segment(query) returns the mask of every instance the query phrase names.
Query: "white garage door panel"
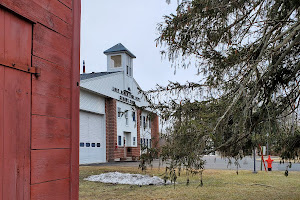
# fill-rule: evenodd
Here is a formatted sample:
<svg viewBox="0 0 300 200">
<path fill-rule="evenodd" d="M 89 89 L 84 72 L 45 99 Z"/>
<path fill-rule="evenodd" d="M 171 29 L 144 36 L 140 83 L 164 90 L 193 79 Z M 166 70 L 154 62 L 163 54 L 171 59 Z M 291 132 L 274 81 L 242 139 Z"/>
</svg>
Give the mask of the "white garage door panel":
<svg viewBox="0 0 300 200">
<path fill-rule="evenodd" d="M 106 146 L 105 123 L 105 116 L 103 115 L 99 115 L 82 111 L 80 111 L 80 143 L 84 143 L 84 147 L 80 147 L 80 164 L 97 163 L 102 162 L 106 162 Z M 97 143 L 100 143 L 100 147 L 97 147 Z M 87 147 L 87 142 L 91 146 Z M 93 144 L 94 142 L 94 146 L 92 146 Z"/>
</svg>

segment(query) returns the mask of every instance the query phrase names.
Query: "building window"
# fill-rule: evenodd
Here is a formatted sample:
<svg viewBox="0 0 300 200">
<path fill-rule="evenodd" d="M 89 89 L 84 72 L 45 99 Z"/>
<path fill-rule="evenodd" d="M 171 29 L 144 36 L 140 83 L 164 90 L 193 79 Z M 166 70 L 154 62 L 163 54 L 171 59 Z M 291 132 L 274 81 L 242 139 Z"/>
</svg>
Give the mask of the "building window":
<svg viewBox="0 0 300 200">
<path fill-rule="evenodd" d="M 136 137 L 133 137 L 133 145 L 136 145 Z"/>
<path fill-rule="evenodd" d="M 122 139 L 121 141 L 121 136 L 118 136 L 118 146 L 121 146 L 122 142 L 121 144 Z"/>
<path fill-rule="evenodd" d="M 121 116 L 121 108 L 119 107 L 117 109 L 119 119 Z"/>
<path fill-rule="evenodd" d="M 131 70 L 131 58 L 127 56 L 127 75 L 130 76 L 132 75 Z"/>
<path fill-rule="evenodd" d="M 126 125 L 128 125 L 128 120 L 129 122 L 128 117 L 128 111 L 125 113 Z"/>
<path fill-rule="evenodd" d="M 148 144 L 149 140 L 148 139 L 146 140 L 147 144 L 146 142 L 147 148 L 149 147 Z"/>
<path fill-rule="evenodd" d="M 111 56 L 111 62 L 113 67 L 116 68 L 121 67 L 121 55 L 117 55 L 115 56 Z"/>
<path fill-rule="evenodd" d="M 86 143 L 86 147 L 90 147 L 90 143 Z"/>
<path fill-rule="evenodd" d="M 143 116 L 143 124 L 144 130 L 146 127 L 146 118 L 147 117 Z"/>
<path fill-rule="evenodd" d="M 146 141 L 144 137 L 143 142 L 143 146 L 147 145 L 146 144 Z"/>
<path fill-rule="evenodd" d="M 151 128 L 151 119 L 149 117 L 149 128 Z"/>
<path fill-rule="evenodd" d="M 84 147 L 84 143 L 82 141 L 80 144 L 80 147 Z"/>
<path fill-rule="evenodd" d="M 100 147 L 101 146 L 100 143 L 97 143 L 97 147 Z"/>
<path fill-rule="evenodd" d="M 140 141 L 140 145 L 141 147 L 143 143 L 143 139 L 141 137 Z"/>
<path fill-rule="evenodd" d="M 130 67 L 126 66 L 126 72 L 128 76 L 129 74 L 129 68 Z"/>
<path fill-rule="evenodd" d="M 140 128 L 142 125 L 142 116 L 140 114 Z"/>
<path fill-rule="evenodd" d="M 93 144 L 90 146 L 95 147 L 96 146 L 95 143 L 91 143 Z"/>
<path fill-rule="evenodd" d="M 133 121 L 136 121 L 135 114 L 134 110 L 132 113 Z"/>
</svg>

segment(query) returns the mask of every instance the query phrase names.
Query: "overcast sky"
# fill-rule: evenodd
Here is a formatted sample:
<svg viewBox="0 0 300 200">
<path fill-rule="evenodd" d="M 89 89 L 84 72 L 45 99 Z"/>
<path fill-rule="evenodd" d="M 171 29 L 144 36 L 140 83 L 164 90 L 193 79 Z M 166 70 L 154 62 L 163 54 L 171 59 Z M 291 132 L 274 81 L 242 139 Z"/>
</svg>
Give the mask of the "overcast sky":
<svg viewBox="0 0 300 200">
<path fill-rule="evenodd" d="M 199 77 L 196 76 L 196 70 L 193 68 L 187 70 L 181 69 L 177 70 L 175 75 L 170 63 L 165 59 L 161 60 L 160 48 L 156 46 L 154 40 L 158 37 L 157 24 L 163 21 L 163 15 L 168 15 L 176 12 L 177 1 L 173 0 L 169 6 L 165 0 L 82 0 L 82 7 L 81 40 L 81 62 L 85 59 L 87 73 L 94 72 L 99 72 L 106 71 L 106 55 L 103 54 L 104 51 L 120 42 L 137 57 L 133 62 L 134 77 L 144 91 L 153 88 L 157 84 L 162 85 L 166 85 L 169 80 L 184 83 L 188 80 L 191 81 L 198 81 Z"/>
</svg>

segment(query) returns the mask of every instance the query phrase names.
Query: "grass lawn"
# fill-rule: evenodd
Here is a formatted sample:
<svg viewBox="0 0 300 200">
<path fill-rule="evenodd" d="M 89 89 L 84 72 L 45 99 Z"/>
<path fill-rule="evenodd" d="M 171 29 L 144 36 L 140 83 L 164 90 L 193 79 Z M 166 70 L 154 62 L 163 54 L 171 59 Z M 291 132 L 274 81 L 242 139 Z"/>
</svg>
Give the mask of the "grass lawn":
<svg viewBox="0 0 300 200">
<path fill-rule="evenodd" d="M 119 171 L 119 172 L 134 173 L 142 173 L 139 169 L 133 167 L 85 166 L 80 166 L 80 200 L 109 199 L 132 199 L 136 200 L 141 199 L 210 199 L 253 199 L 257 200 L 266 199 L 275 199 L 300 200 L 300 172 L 289 172 L 289 176 L 285 177 L 283 172 L 276 171 L 268 172 L 259 172 L 258 174 L 254 174 L 250 171 L 240 171 L 238 176 L 233 170 L 204 170 L 203 177 L 204 187 L 197 187 L 199 184 L 199 176 L 190 177 L 190 185 L 186 187 L 186 177 L 184 172 L 177 180 L 178 184 L 176 185 L 175 190 L 173 185 L 163 186 L 144 186 L 118 185 L 95 182 L 84 181 L 83 179 L 91 175 L 96 175 L 101 173 Z M 151 170 L 147 170 L 147 174 L 161 176 L 165 170 L 155 168 Z"/>
</svg>

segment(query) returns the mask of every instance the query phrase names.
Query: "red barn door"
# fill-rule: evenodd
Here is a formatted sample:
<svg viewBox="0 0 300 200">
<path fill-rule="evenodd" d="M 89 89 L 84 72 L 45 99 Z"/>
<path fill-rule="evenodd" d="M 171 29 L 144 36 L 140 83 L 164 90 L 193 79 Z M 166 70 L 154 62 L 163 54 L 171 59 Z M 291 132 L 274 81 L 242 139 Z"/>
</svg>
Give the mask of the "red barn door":
<svg viewBox="0 0 300 200">
<path fill-rule="evenodd" d="M 31 110 L 31 72 L 32 71 L 31 62 L 32 25 L 26 21 L 5 10 L 0 7 L 0 199 L 7 200 L 12 199 L 16 200 L 21 199 L 30 199 L 30 132 Z"/>
</svg>

